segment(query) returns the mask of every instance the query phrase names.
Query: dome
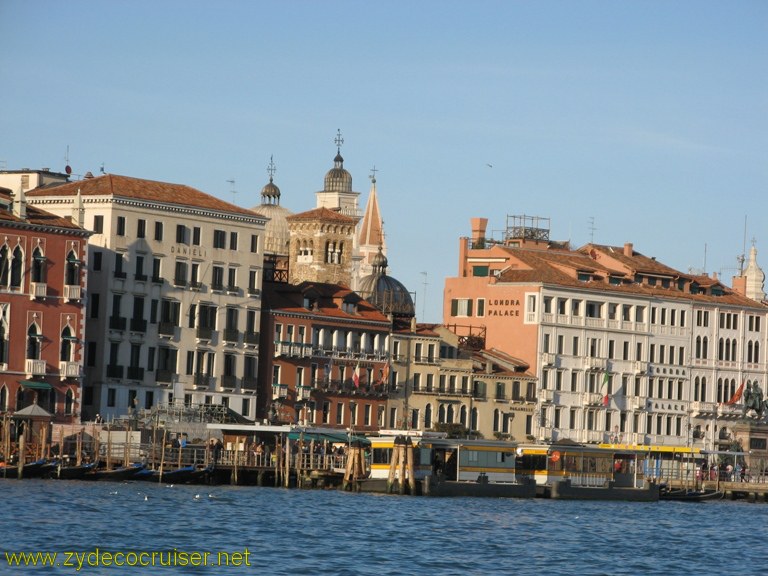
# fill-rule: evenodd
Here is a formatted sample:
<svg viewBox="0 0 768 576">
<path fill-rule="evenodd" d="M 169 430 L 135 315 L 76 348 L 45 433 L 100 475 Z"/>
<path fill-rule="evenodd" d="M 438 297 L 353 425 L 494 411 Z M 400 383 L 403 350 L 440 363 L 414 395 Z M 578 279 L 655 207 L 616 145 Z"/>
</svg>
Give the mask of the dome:
<svg viewBox="0 0 768 576">
<path fill-rule="evenodd" d="M 264 203 L 251 209 L 270 219 L 265 225 L 264 253 L 288 256 L 290 236 L 287 220 L 287 216 L 292 215 L 291 211 L 275 203 Z"/>
<path fill-rule="evenodd" d="M 261 194 L 262 200 L 262 204 L 279 204 L 280 195 L 281 195 L 279 187 L 273 183 L 272 176 L 269 181 L 262 189 Z"/>
<path fill-rule="evenodd" d="M 361 296 L 384 313 L 402 317 L 415 317 L 415 307 L 411 295 L 404 285 L 396 279 L 386 274 L 387 260 L 380 248 L 373 261 L 373 273 L 361 279 L 358 291 Z"/>
<path fill-rule="evenodd" d="M 334 160 L 334 167 L 326 173 L 324 181 L 324 192 L 352 192 L 352 178 L 350 173 L 343 168 L 343 158 L 339 151 Z"/>
</svg>

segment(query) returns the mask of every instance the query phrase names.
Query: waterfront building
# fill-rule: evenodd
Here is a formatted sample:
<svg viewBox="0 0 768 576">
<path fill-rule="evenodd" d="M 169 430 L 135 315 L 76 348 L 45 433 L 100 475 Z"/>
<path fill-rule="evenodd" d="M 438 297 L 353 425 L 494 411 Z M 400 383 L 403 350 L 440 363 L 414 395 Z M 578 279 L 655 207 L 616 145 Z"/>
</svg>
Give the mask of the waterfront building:
<svg viewBox="0 0 768 576">
<path fill-rule="evenodd" d="M 174 402 L 189 405 L 219 404 L 254 419 L 256 407 L 264 232 L 267 218 L 184 185 L 106 174 L 94 178 L 89 173 L 83 180 L 52 186 L 41 186 L 27 193 L 29 203 L 65 217 L 78 205 L 86 228 L 92 231 L 85 260 L 88 266 L 87 325 L 85 340 L 85 369 L 83 416 L 107 418 Z"/>
<path fill-rule="evenodd" d="M 328 427 L 351 428 L 359 432 L 376 431 L 382 425 L 387 393 L 385 369 L 388 364 L 388 341 L 391 325 L 387 317 L 349 288 L 338 284 L 309 281 L 296 284 L 266 281 L 261 331 L 263 335 L 261 348 L 263 359 L 260 381 L 271 383 L 271 401 L 262 407 L 269 421 L 276 423 L 301 423 Z"/>
<path fill-rule="evenodd" d="M 486 349 L 498 349 L 527 364 L 539 381 L 532 435 L 542 441 L 569 439 L 577 442 L 688 445 L 711 449 L 733 440 L 726 429 L 742 417 L 742 406 L 736 402 L 741 383 L 765 387 L 767 365 L 760 353 L 766 346 L 766 304 L 747 297 L 743 290 L 729 288 L 714 277 L 682 273 L 636 251 L 632 244 L 609 246 L 590 243 L 574 251 L 568 244 L 549 239 L 549 219 L 509 216 L 501 239 L 486 237 L 487 219 L 472 218 L 472 237 L 459 239 L 458 276 L 445 279 L 443 323 L 456 326 L 459 337 L 483 329 Z"/>
<path fill-rule="evenodd" d="M 25 414 L 49 423 L 71 424 L 79 422 L 82 403 L 88 399 L 83 397 L 82 376 L 84 329 L 84 299 L 86 276 L 83 267 L 89 233 L 81 227 L 80 212 L 75 205 L 67 214 L 56 215 L 28 204 L 25 193 L 32 187 L 66 179 L 66 175 L 52 174 L 47 171 L 1 171 L 0 176 L 0 414 L 14 416 L 18 420 Z"/>
</svg>

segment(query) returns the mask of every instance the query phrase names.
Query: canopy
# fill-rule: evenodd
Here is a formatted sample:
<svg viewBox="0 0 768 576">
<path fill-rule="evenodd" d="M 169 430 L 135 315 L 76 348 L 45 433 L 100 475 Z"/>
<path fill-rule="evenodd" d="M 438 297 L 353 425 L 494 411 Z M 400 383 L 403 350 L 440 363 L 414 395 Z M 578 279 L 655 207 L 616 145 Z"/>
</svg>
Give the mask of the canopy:
<svg viewBox="0 0 768 576">
<path fill-rule="evenodd" d="M 359 442 L 365 445 L 370 445 L 370 440 L 363 436 L 352 435 L 342 431 L 336 432 L 307 432 L 293 431 L 288 434 L 288 438 L 292 440 L 317 441 L 326 441 L 334 443 L 340 443 Z"/>
<path fill-rule="evenodd" d="M 52 389 L 52 384 L 44 382 L 39 382 L 27 380 L 24 380 L 19 383 L 23 388 L 37 390 L 48 390 Z"/>
</svg>

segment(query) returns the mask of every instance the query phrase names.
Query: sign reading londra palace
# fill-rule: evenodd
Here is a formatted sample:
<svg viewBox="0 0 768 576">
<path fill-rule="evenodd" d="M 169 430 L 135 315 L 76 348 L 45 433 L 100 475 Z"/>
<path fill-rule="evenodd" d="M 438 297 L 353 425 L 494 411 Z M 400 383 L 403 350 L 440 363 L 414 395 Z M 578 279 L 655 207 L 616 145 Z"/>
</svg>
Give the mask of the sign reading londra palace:
<svg viewBox="0 0 768 576">
<path fill-rule="evenodd" d="M 520 300 L 514 299 L 490 299 L 488 302 L 489 307 L 488 312 L 488 316 L 502 316 L 519 317 L 520 313 L 519 306 L 520 308 Z"/>
</svg>

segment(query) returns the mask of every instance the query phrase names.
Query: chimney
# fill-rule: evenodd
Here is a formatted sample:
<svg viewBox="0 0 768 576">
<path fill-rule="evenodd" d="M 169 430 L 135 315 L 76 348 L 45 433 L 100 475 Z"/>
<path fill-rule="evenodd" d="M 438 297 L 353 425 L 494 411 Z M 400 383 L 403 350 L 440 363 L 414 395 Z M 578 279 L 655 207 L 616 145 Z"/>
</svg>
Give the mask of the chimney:
<svg viewBox="0 0 768 576">
<path fill-rule="evenodd" d="M 633 244 L 628 242 L 624 244 L 624 248 L 623 252 L 624 256 L 631 257 L 633 256 Z"/>
<path fill-rule="evenodd" d="M 485 240 L 486 231 L 488 220 L 487 218 L 471 218 L 471 222 L 472 236 L 471 238 L 473 246 L 476 246 Z"/>
<path fill-rule="evenodd" d="M 12 206 L 12 213 L 21 220 L 25 221 L 27 219 L 26 210 L 26 199 L 24 191 L 22 186 L 20 186 L 17 194 L 13 195 Z"/>
</svg>

